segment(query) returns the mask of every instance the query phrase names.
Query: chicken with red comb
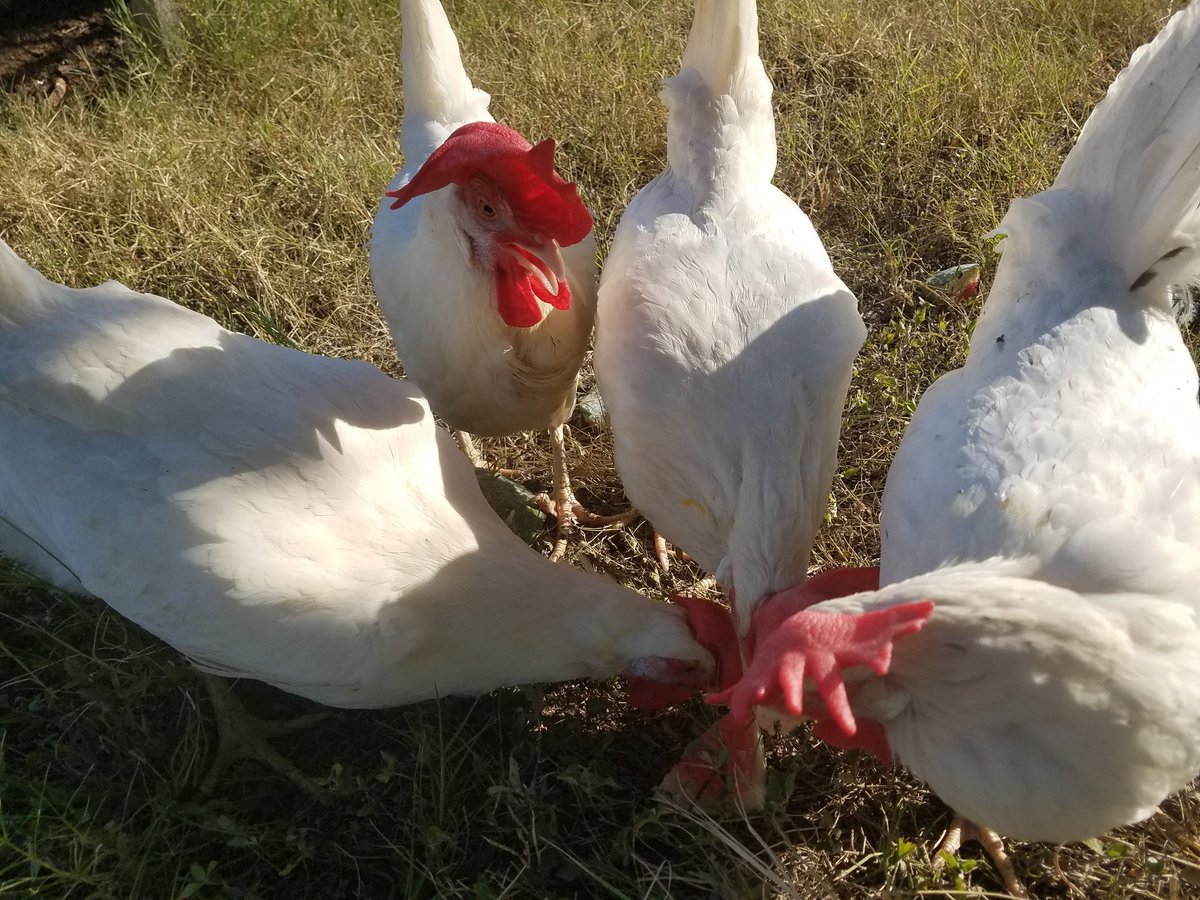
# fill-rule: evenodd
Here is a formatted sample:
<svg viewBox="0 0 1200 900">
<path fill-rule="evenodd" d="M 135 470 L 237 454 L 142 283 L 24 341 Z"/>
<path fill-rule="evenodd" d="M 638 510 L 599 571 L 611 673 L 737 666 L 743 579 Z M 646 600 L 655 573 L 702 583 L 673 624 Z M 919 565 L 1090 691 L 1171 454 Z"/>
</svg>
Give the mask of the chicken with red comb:
<svg viewBox="0 0 1200 900">
<path fill-rule="evenodd" d="M 1086 839 L 1154 815 L 1167 795 L 1186 787 L 1200 771 L 1200 417 L 1197 369 L 1171 312 L 1169 287 L 1200 274 L 1200 3 L 1174 15 L 1156 39 L 1139 49 L 1089 117 L 1052 186 L 1013 202 L 999 226 L 1003 254 L 963 366 L 940 377 L 923 395 L 891 466 L 881 507 L 881 588 L 819 603 L 801 614 L 810 621 L 785 620 L 760 640 L 745 682 L 727 695 L 740 706 L 783 693 L 783 705 L 831 719 L 839 733 L 867 718 L 879 724 L 892 754 L 977 829 L 1013 894 L 1025 894 L 998 837 L 1059 842 Z M 954 848 L 965 831 L 953 824 L 945 849 Z M 826 658 L 809 678 L 815 643 Z M 818 630 L 813 616 L 831 617 Z"/>
<path fill-rule="evenodd" d="M 438 0 L 401 0 L 404 113 L 400 139 L 405 165 L 389 186 L 376 213 L 370 245 L 371 272 L 375 290 L 406 373 L 426 395 L 434 411 L 457 432 L 464 449 L 480 464 L 469 434 L 501 436 L 527 430 L 549 429 L 553 451 L 554 491 L 543 505 L 559 519 L 553 559 L 564 555 L 568 531 L 578 522 L 599 526 L 630 522 L 633 512 L 607 518 L 593 515 L 575 501 L 567 469 L 564 426 L 574 409 L 577 377 L 593 328 L 596 299 L 596 263 L 592 219 L 574 187 L 555 170 L 553 139 L 533 145 L 511 127 L 494 121 L 488 110 L 490 97 L 473 86 L 463 67 L 457 40 Z"/>
<path fill-rule="evenodd" d="M 385 193 L 394 200 L 388 209 L 399 210 L 415 198 L 454 185 L 460 193 L 460 206 L 476 212 L 480 228 L 471 244 L 474 261 L 494 271 L 497 312 L 506 325 L 517 329 L 538 326 L 545 314 L 538 301 L 559 310 L 571 309 L 570 285 L 560 276 L 559 247 L 575 245 L 589 237 L 593 222 L 574 185 L 564 181 L 554 168 L 555 141 L 549 138 L 535 146 L 506 125 L 493 122 L 471 122 L 457 129 L 434 151 L 405 186 Z"/>
<path fill-rule="evenodd" d="M 854 297 L 839 278 L 813 224 L 795 202 L 773 185 L 777 154 L 771 83 L 759 54 L 756 0 L 696 0 L 692 24 L 678 74 L 667 80 L 660 95 L 668 107 L 666 169 L 635 195 L 616 230 L 600 283 L 594 369 L 612 423 L 615 462 L 629 498 L 667 541 L 696 561 L 732 599 L 740 635 L 747 635 L 754 612 L 767 597 L 805 581 L 813 540 L 824 519 L 836 464 L 842 414 L 856 355 L 867 334 Z"/>
</svg>

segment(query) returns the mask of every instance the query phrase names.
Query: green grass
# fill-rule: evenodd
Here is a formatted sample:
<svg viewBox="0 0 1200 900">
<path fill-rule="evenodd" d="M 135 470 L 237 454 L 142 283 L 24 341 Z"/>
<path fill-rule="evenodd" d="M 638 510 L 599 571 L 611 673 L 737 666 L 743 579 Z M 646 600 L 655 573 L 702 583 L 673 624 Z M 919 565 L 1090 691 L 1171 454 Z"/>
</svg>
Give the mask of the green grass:
<svg viewBox="0 0 1200 900">
<path fill-rule="evenodd" d="M 712 714 L 696 705 L 650 717 L 624 708 L 618 684 L 551 687 L 539 718 L 522 690 L 387 711 L 339 713 L 285 747 L 301 767 L 324 778 L 338 800 L 321 807 L 269 772 L 243 764 L 211 798 L 194 789 L 215 746 L 202 685 L 179 656 L 93 601 L 60 595 L 10 572 L 0 583 L 0 895 L 60 897 L 682 898 L 867 897 L 997 891 L 998 881 L 972 848 L 951 872 L 933 873 L 928 851 L 948 813 L 907 775 L 817 745 L 804 733 L 771 742 L 770 800 L 764 813 L 715 821 L 652 801 L 653 786 Z M 52 109 L 30 99 L 0 98 L 0 234 L 48 276 L 80 286 L 111 278 L 182 301 L 237 329 L 313 351 L 366 358 L 394 372 L 397 363 L 371 296 L 364 245 L 377 197 L 398 166 L 398 17 L 391 0 L 188 0 L 185 48 L 170 66 L 128 46 L 129 71 Z M 777 183 L 808 209 L 871 327 L 851 392 L 833 506 L 814 556 L 818 565 L 871 563 L 879 551 L 875 525 L 886 468 L 919 394 L 937 375 L 961 362 L 978 301 L 959 306 L 924 289 L 927 274 L 966 259 L 995 265 L 984 239 L 1012 198 L 1047 185 L 1090 108 L 1135 47 L 1153 34 L 1172 5 L 1162 0 L 762 0 L 762 55 L 775 83 L 780 155 Z M 493 111 L 533 139 L 556 135 L 562 163 L 595 211 L 602 250 L 629 196 L 664 165 L 664 113 L 655 97 L 659 79 L 675 70 L 691 13 L 686 2 L 458 0 L 447 4 L 475 82 L 493 94 Z M 1187 790 L 1149 822 L 1080 846 L 1016 845 L 1018 868 L 1040 897 L 1185 897 L 1200 894 L 1200 802 Z M 636 534 L 595 535 L 573 557 L 656 596 L 696 579 L 686 567 L 663 579 L 650 563 L 645 525 Z M 602 507 L 621 503 L 606 435 L 576 428 L 581 495 Z M 544 487 L 547 451 L 540 435 L 484 442 L 489 455 Z M 254 708 L 282 716 L 304 703 L 243 684 Z"/>
</svg>

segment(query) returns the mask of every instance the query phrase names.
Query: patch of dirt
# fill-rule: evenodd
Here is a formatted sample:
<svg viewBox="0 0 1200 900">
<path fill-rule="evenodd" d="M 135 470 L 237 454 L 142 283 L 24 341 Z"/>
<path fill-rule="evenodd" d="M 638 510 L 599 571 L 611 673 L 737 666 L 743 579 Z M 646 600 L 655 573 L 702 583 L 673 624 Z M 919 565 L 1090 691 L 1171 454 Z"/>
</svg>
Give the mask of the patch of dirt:
<svg viewBox="0 0 1200 900">
<path fill-rule="evenodd" d="M 68 92 L 91 94 L 119 71 L 120 35 L 109 18 L 110 0 L 0 0 L 0 90 L 44 97 L 51 103 L 61 102 Z"/>
</svg>

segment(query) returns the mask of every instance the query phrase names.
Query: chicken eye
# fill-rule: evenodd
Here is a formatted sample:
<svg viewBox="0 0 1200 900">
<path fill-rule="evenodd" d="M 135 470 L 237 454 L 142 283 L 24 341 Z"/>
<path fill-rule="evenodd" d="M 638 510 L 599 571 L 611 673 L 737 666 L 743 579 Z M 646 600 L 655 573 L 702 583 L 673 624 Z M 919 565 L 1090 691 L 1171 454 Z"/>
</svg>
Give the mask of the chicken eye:
<svg viewBox="0 0 1200 900">
<path fill-rule="evenodd" d="M 493 205 L 489 203 L 486 199 L 480 198 L 477 202 L 477 208 L 480 215 L 487 219 L 493 219 L 496 215 L 496 211 Z"/>
</svg>

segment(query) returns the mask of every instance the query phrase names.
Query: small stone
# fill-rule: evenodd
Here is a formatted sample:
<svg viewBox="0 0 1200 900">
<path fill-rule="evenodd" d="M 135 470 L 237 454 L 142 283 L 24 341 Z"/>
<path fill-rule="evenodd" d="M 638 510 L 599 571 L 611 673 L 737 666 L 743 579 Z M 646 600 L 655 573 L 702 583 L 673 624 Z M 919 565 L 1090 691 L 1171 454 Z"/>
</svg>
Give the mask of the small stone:
<svg viewBox="0 0 1200 900">
<path fill-rule="evenodd" d="M 534 499 L 535 495 L 522 485 L 489 469 L 476 468 L 475 472 L 481 491 L 491 507 L 510 529 L 527 544 L 533 546 L 542 536 L 547 526 L 546 517 Z"/>
<path fill-rule="evenodd" d="M 576 401 L 576 411 L 579 416 L 586 424 L 596 427 L 608 427 L 608 414 L 603 400 L 598 390 L 594 388 Z"/>
</svg>

